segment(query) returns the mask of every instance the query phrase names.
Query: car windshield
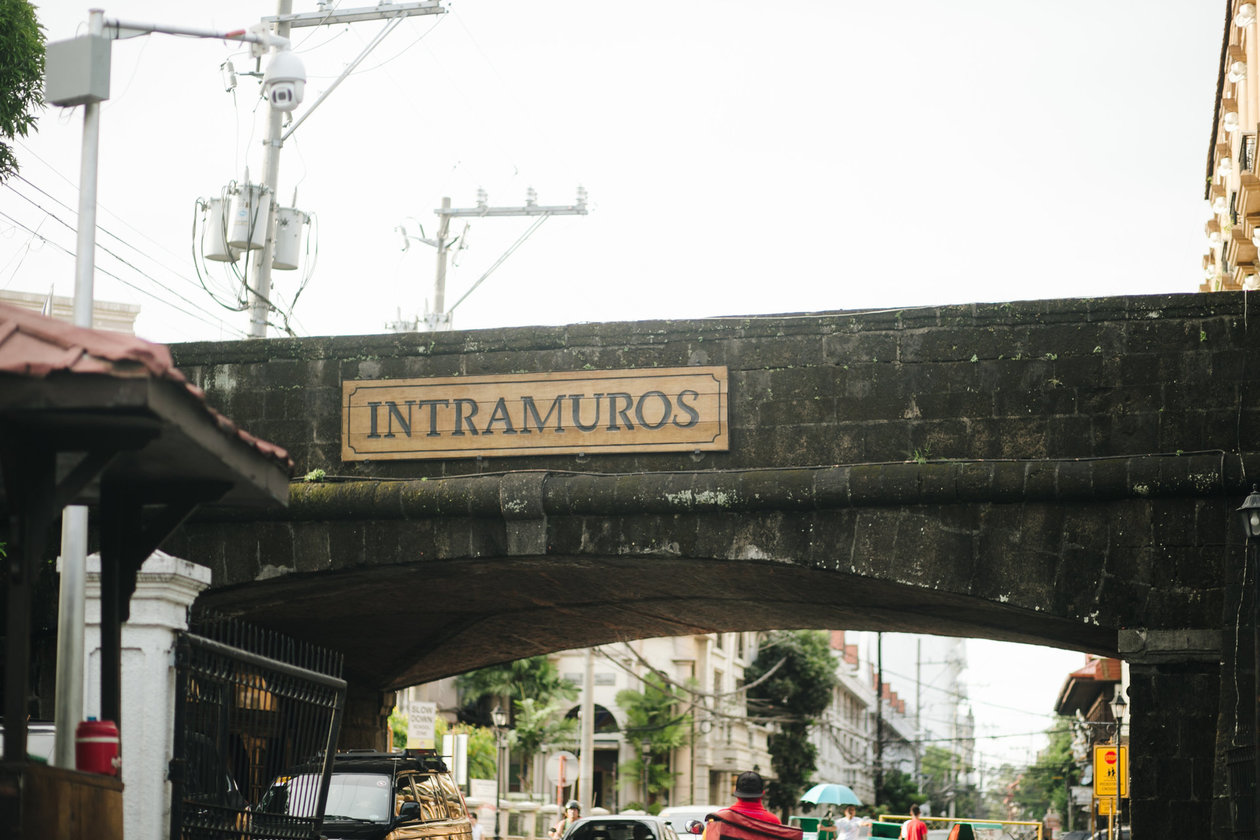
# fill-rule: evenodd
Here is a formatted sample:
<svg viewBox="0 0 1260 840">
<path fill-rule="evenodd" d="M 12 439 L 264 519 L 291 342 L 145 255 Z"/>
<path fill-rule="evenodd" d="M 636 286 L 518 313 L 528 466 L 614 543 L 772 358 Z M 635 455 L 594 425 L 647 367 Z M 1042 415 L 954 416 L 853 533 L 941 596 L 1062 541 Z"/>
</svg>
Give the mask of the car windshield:
<svg viewBox="0 0 1260 840">
<path fill-rule="evenodd" d="M 325 813 L 325 820 L 347 819 L 379 822 L 388 820 L 391 814 L 390 777 L 385 774 L 358 773 L 348 774 L 334 774 L 331 779 Z M 263 797 L 259 809 L 266 813 L 309 817 L 315 814 L 320 776 L 316 774 L 303 774 L 297 776 L 278 779 Z"/>
</svg>

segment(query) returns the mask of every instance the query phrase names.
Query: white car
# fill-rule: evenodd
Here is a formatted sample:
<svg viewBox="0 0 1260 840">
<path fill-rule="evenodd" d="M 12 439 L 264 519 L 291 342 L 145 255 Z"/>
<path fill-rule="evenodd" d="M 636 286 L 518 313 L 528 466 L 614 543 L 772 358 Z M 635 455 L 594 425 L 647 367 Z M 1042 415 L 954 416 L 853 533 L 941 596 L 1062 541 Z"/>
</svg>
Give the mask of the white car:
<svg viewBox="0 0 1260 840">
<path fill-rule="evenodd" d="M 706 816 L 720 810 L 725 806 L 699 805 L 666 806 L 658 815 L 667 820 L 678 834 L 685 837 L 688 835 L 687 826 L 692 820 L 704 824 Z"/>
</svg>

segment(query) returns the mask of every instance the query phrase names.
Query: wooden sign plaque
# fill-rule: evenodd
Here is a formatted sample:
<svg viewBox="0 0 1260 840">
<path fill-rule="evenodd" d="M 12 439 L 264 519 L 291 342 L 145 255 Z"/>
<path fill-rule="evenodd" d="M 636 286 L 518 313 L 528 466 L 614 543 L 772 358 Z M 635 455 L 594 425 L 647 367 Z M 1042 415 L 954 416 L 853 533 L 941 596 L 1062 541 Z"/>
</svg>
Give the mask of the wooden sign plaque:
<svg viewBox="0 0 1260 840">
<path fill-rule="evenodd" d="M 584 371 L 392 380 L 359 380 L 342 382 L 342 457 L 343 461 L 541 455 L 688 451 L 697 450 L 724 451 L 729 448 L 727 372 L 726 367 L 687 367 L 612 371 Z"/>
</svg>

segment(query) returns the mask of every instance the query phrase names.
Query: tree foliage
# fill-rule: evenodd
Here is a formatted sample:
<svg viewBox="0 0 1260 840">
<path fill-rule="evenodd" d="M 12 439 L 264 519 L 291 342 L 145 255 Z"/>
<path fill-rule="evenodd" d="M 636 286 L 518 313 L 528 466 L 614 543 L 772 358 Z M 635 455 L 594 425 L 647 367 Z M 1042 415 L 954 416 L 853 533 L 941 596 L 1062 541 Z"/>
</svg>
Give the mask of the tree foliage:
<svg viewBox="0 0 1260 840">
<path fill-rule="evenodd" d="M 1072 756 L 1070 718 L 1060 717 L 1047 732 L 1049 744 L 1038 756 L 1036 762 L 1021 774 L 1013 791 L 1013 800 L 1019 807 L 1022 818 L 1039 820 L 1052 807 L 1061 814 L 1066 814 L 1069 786 L 1079 784 L 1079 770 Z"/>
<path fill-rule="evenodd" d="M 757 711 L 778 721 L 779 731 L 767 739 L 775 778 L 767 787 L 767 807 L 786 817 L 798 801 L 816 767 L 816 749 L 809 739 L 809 732 L 815 717 L 828 707 L 836 681 L 835 667 L 826 633 L 821 631 L 779 631 L 771 634 L 746 672 L 746 678 L 755 686 L 749 690 L 748 701 Z"/>
<path fill-rule="evenodd" d="M 547 705 L 561 699 L 570 700 L 576 698 L 579 692 L 577 686 L 561 677 L 554 663 L 545 656 L 537 656 L 476 670 L 460 676 L 456 682 L 464 701 L 460 713 L 461 720 L 483 726 L 493 726 L 491 712 L 494 705 L 504 698 L 508 701 L 507 713 L 515 715 L 515 703 L 529 699 Z"/>
<path fill-rule="evenodd" d="M 33 6 L 28 0 L 0 0 L 0 183 L 18 172 L 18 165 L 10 143 L 18 137 L 24 137 L 35 124 L 37 111 L 43 107 L 42 86 L 44 71 L 44 35 Z"/>
<path fill-rule="evenodd" d="M 495 736 L 493 730 L 461 723 L 449 724 L 444 718 L 438 717 L 435 722 L 435 734 L 436 744 L 440 749 L 444 734 L 468 734 L 467 757 L 469 777 L 473 778 L 495 779 Z M 393 749 L 401 750 L 406 747 L 408 724 L 408 716 L 395 707 L 388 719 L 391 735 Z"/>
<path fill-rule="evenodd" d="M 647 788 L 648 806 L 655 804 L 658 795 L 671 789 L 675 774 L 667 763 L 673 750 L 685 745 L 689 741 L 691 716 L 683 711 L 687 699 L 683 691 L 669 684 L 655 672 L 643 678 L 643 691 L 628 689 L 617 692 L 616 703 L 625 713 L 624 731 L 628 739 L 637 746 L 635 759 L 624 766 L 622 780 L 628 786 L 633 782 L 642 780 L 644 771 L 643 744 L 648 745 L 647 774 Z"/>
<path fill-rule="evenodd" d="M 883 780 L 883 800 L 876 809 L 879 813 L 908 814 L 911 805 L 922 802 L 923 796 L 910 774 L 900 770 L 891 770 L 886 773 Z"/>
<path fill-rule="evenodd" d="M 520 790 L 531 791 L 533 759 L 544 747 L 566 742 L 571 744 L 575 739 L 578 721 L 564 716 L 559 705 L 555 703 L 546 703 L 534 698 L 527 698 L 513 702 L 513 727 L 509 735 L 509 744 L 516 749 L 519 761 L 519 774 Z"/>
</svg>

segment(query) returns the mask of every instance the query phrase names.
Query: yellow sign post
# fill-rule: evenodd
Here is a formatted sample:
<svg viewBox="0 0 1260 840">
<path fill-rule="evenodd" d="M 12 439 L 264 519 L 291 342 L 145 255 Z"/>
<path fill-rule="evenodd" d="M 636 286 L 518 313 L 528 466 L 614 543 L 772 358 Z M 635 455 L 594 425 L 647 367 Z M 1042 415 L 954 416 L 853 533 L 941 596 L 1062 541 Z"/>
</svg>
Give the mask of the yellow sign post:
<svg viewBox="0 0 1260 840">
<path fill-rule="evenodd" d="M 1128 750 L 1127 746 L 1107 745 L 1095 745 L 1093 766 L 1094 792 L 1095 797 L 1128 797 Z"/>
</svg>

